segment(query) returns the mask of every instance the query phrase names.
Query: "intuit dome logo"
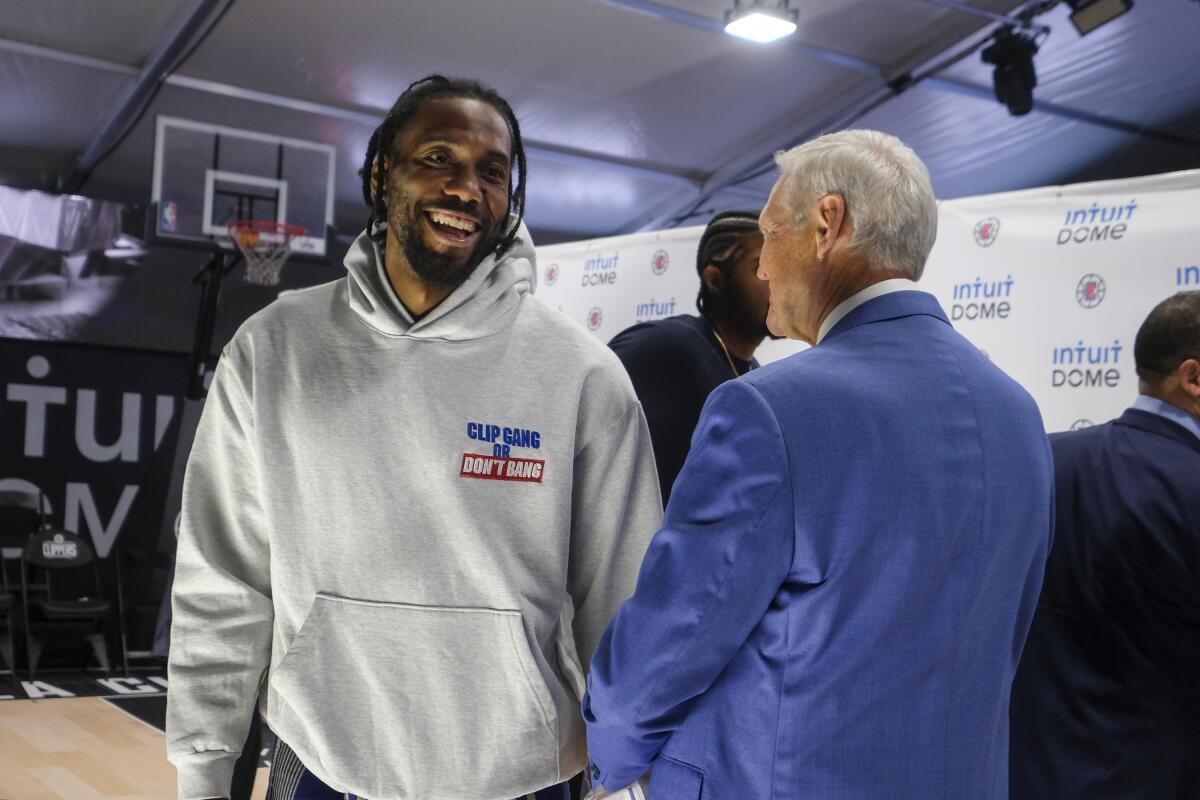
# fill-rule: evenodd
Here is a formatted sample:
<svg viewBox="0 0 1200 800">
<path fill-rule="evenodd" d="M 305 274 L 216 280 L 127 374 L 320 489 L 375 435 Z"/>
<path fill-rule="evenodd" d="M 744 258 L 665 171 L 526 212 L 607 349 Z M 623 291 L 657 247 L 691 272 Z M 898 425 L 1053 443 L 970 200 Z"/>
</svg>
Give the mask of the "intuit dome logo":
<svg viewBox="0 0 1200 800">
<path fill-rule="evenodd" d="M 1119 340 L 1113 340 L 1111 345 L 1090 345 L 1080 338 L 1074 346 L 1052 347 L 1052 388 L 1088 388 L 1097 387 L 1116 388 L 1120 382 L 1120 355 L 1123 348 Z"/>
<path fill-rule="evenodd" d="M 1057 235 L 1057 244 L 1061 246 L 1122 239 L 1137 208 L 1136 200 L 1131 199 L 1126 205 L 1102 206 L 1096 201 L 1088 207 L 1069 210 L 1065 212 L 1061 228 Z"/>
<path fill-rule="evenodd" d="M 559 266 L 556 264 L 549 264 L 544 271 L 544 283 L 548 286 L 552 286 L 557 282 L 559 275 Z"/>
<path fill-rule="evenodd" d="M 951 321 L 969 320 L 1007 319 L 1012 310 L 1011 299 L 1013 295 L 1014 280 L 1011 274 L 1002 280 L 985 281 L 978 277 L 972 282 L 956 284 L 953 289 L 953 304 L 951 308 Z"/>
<path fill-rule="evenodd" d="M 676 299 L 673 297 L 660 303 L 653 298 L 648 301 L 643 303 L 639 303 L 636 308 L 636 321 L 640 322 L 664 318 L 673 315 L 676 309 Z"/>
<path fill-rule="evenodd" d="M 617 269 L 620 256 L 619 252 L 615 252 L 610 255 L 598 255 L 584 260 L 581 287 L 587 287 L 615 284 L 617 279 Z"/>
<path fill-rule="evenodd" d="M 1000 221 L 994 217 L 989 217 L 979 221 L 976 225 L 973 231 L 973 236 L 975 243 L 981 247 L 989 247 L 996 239 L 1000 229 Z"/>
<path fill-rule="evenodd" d="M 600 308 L 594 307 L 586 315 L 585 320 L 588 330 L 595 331 L 601 327 L 603 319 L 603 314 Z"/>
<path fill-rule="evenodd" d="M 1081 278 L 1076 287 L 1075 294 L 1076 299 L 1080 306 L 1089 309 L 1093 308 L 1100 304 L 1106 295 L 1106 284 L 1101 276 L 1089 273 Z"/>
<path fill-rule="evenodd" d="M 669 256 L 666 250 L 658 250 L 651 256 L 651 268 L 654 275 L 661 275 L 665 273 L 669 265 Z"/>
</svg>

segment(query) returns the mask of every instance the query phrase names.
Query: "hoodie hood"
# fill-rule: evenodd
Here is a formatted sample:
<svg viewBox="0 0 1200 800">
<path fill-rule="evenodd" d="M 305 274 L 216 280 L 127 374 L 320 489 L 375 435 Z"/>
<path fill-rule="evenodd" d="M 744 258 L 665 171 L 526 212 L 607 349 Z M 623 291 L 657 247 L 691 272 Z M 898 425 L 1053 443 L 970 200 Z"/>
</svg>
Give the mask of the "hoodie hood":
<svg viewBox="0 0 1200 800">
<path fill-rule="evenodd" d="M 387 336 L 404 336 L 416 338 L 462 341 L 486 337 L 505 327 L 519 308 L 523 295 L 534 292 L 536 281 L 535 253 L 528 230 L 523 222 L 511 247 L 499 259 L 492 253 L 482 260 L 465 282 L 421 319 L 415 320 L 396 295 L 387 277 L 383 254 L 365 230 L 360 234 L 348 251 L 344 261 L 348 274 L 348 298 L 351 309 L 366 325 Z"/>
</svg>

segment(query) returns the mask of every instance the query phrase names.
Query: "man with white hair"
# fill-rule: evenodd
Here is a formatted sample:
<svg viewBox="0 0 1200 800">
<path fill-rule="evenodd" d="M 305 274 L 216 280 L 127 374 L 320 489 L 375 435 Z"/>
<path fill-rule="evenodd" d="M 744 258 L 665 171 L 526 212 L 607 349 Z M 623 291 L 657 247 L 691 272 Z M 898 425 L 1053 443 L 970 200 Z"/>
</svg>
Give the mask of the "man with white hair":
<svg viewBox="0 0 1200 800">
<path fill-rule="evenodd" d="M 1053 518 L 1051 457 L 1039 413 L 1029 395 L 954 330 L 936 300 L 915 287 L 936 236 L 937 211 L 928 173 L 914 153 L 893 137 L 870 131 L 845 131 L 820 138 L 776 157 L 782 171 L 760 220 L 764 238 L 759 275 L 770 284 L 770 330 L 815 346 L 720 386 L 709 398 L 659 532 L 647 552 L 634 596 L 617 613 L 594 656 L 584 705 L 593 783 L 614 790 L 651 770 L 650 798 L 693 799 L 1007 798 L 1008 695 L 1042 582 Z"/>
</svg>

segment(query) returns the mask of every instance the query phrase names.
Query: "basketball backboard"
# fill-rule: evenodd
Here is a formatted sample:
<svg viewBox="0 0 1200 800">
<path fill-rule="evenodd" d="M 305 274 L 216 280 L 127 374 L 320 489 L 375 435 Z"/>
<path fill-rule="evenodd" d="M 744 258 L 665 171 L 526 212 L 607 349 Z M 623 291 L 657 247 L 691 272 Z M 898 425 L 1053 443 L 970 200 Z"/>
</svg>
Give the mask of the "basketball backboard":
<svg viewBox="0 0 1200 800">
<path fill-rule="evenodd" d="M 227 227 L 232 221 L 254 219 L 294 224 L 303 227 L 307 233 L 292 240 L 292 253 L 323 258 L 327 253 L 328 231 L 332 230 L 335 151 L 330 145 L 161 115 L 157 120 L 150 227 L 151 238 L 183 244 L 214 243 L 231 248 Z"/>
</svg>

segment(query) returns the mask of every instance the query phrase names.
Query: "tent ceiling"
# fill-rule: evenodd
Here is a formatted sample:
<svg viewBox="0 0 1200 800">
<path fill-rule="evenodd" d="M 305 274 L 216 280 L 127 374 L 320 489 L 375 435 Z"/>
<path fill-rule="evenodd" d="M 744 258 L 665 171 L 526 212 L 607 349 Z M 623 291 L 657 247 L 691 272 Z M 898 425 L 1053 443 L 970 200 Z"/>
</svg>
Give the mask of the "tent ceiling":
<svg viewBox="0 0 1200 800">
<path fill-rule="evenodd" d="M 648 225 L 693 224 L 716 209 L 762 205 L 772 181 L 770 154 L 826 127 L 850 122 L 898 134 L 928 161 L 939 196 L 950 197 L 1048 184 L 1080 175 L 1135 174 L 1134 157 L 1158 169 L 1200 167 L 1200 54 L 1194 43 L 1200 28 L 1200 5 L 1192 0 L 1147 2 L 1083 39 L 1070 28 L 1063 5 L 1038 19 L 1053 28 L 1036 60 L 1040 84 L 1034 96 L 1049 109 L 1014 119 L 990 97 L 990 72 L 973 53 L 895 98 L 883 86 L 888 81 L 984 39 L 997 23 L 930 0 L 792 0 L 801 13 L 801 31 L 793 39 L 761 48 L 718 33 L 727 0 L 454 0 L 398 4 L 375 0 L 296 4 L 290 0 L 234 0 L 208 36 L 170 75 L 145 112 L 87 180 L 82 192 L 141 203 L 149 199 L 154 117 L 163 114 L 331 143 L 338 148 L 337 227 L 353 235 L 363 219 L 358 170 L 373 124 L 408 82 L 432 71 L 480 77 L 510 99 L 522 122 L 530 157 L 528 221 L 541 241 L 622 232 Z M 0 183 L 45 188 L 69 170 L 146 63 L 202 0 L 109 0 L 105 3 L 0 1 Z M 1026 4 L 1008 0 L 970 0 L 974 7 L 1004 13 Z M 1171 141 L 1154 140 L 1155 129 L 1181 134 Z"/>
</svg>

